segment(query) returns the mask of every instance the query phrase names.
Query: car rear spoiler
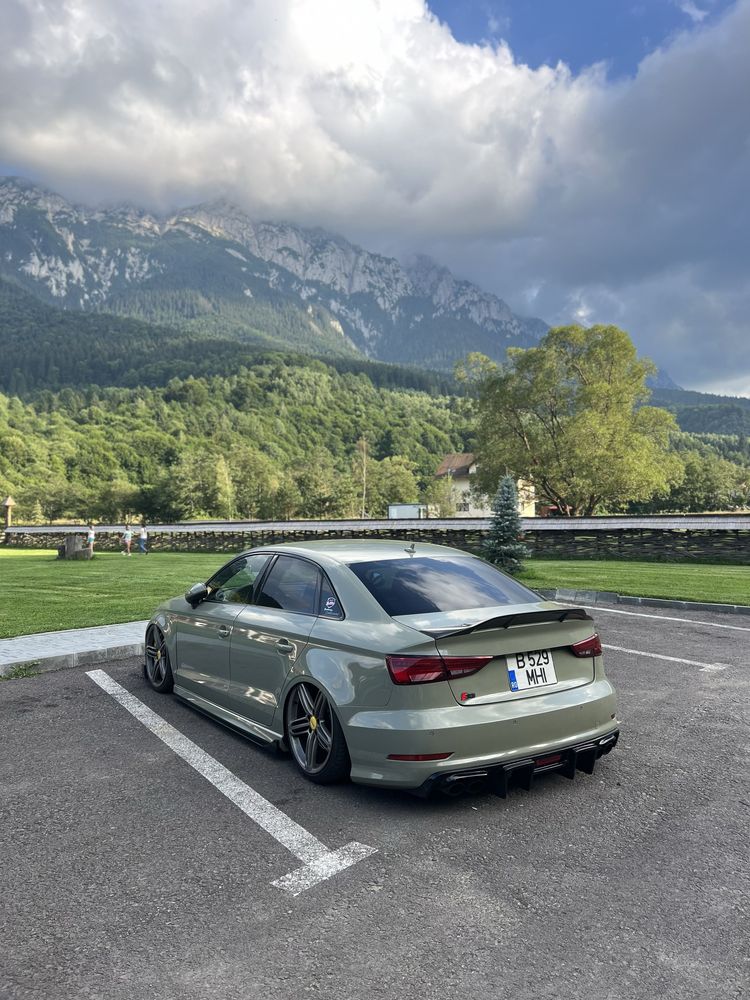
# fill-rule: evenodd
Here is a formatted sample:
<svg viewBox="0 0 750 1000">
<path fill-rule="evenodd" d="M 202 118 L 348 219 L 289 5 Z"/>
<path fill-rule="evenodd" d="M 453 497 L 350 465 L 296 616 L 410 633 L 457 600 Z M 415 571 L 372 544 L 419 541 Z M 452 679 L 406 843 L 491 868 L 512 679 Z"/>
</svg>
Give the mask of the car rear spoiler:
<svg viewBox="0 0 750 1000">
<path fill-rule="evenodd" d="M 505 629 L 518 625 L 528 625 L 544 623 L 562 622 L 568 620 L 594 621 L 582 608 L 576 608 L 566 609 L 558 608 L 544 611 L 520 612 L 498 616 L 470 625 L 455 629 L 449 626 L 443 629 L 419 629 L 424 633 L 435 639 L 441 639 L 456 636 L 466 635 L 476 631 L 491 629 Z"/>
</svg>

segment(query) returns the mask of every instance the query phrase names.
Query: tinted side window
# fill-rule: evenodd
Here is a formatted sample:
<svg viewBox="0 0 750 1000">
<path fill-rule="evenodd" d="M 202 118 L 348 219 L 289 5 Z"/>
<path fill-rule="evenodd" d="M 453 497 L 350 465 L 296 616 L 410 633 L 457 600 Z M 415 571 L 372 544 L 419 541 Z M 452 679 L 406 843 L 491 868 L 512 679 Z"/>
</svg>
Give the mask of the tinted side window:
<svg viewBox="0 0 750 1000">
<path fill-rule="evenodd" d="M 239 558 L 223 568 L 208 582 L 209 592 L 208 600 L 223 603 L 249 603 L 252 599 L 254 585 L 256 580 L 270 559 L 270 554 L 256 554 Z"/>
<path fill-rule="evenodd" d="M 494 606 L 538 602 L 538 596 L 487 563 L 472 557 L 445 557 L 439 556 L 354 563 L 349 566 L 387 613 L 392 616 L 475 609 Z"/>
<path fill-rule="evenodd" d="M 317 600 L 321 575 L 319 570 L 313 565 L 303 560 L 280 555 L 266 578 L 256 601 L 260 606 L 312 615 L 317 615 Z"/>
</svg>

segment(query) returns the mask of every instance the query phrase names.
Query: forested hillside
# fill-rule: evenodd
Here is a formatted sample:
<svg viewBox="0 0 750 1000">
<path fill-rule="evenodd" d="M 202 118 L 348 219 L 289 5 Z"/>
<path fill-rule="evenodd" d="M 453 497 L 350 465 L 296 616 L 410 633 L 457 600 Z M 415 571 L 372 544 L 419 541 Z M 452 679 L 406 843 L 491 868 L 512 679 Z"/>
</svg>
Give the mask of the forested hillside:
<svg viewBox="0 0 750 1000">
<path fill-rule="evenodd" d="M 205 376 L 231 373 L 241 367 L 262 364 L 276 357 L 292 358 L 299 367 L 310 363 L 310 357 L 272 348 L 262 338 L 252 341 L 200 334 L 103 313 L 89 314 L 48 306 L 14 283 L 0 279 L 0 391 L 22 396 L 40 389 L 56 390 L 64 387 L 164 385 L 171 377 Z M 445 393 L 457 390 L 450 375 L 377 362 L 353 354 L 349 356 L 326 357 L 326 363 L 340 372 L 365 373 L 375 385 Z"/>
<path fill-rule="evenodd" d="M 387 503 L 416 500 L 445 452 L 468 450 L 472 443 L 467 401 L 406 389 L 377 388 L 364 373 L 340 373 L 321 362 L 307 359 L 304 366 L 279 357 L 225 377 L 171 379 L 164 387 L 114 388 L 38 392 L 31 402 L 0 395 L 0 493 L 16 497 L 19 519 L 51 519 L 69 516 L 115 519 L 138 513 L 150 519 L 195 518 L 203 516 L 264 518 L 353 516 L 362 510 L 362 463 L 367 462 L 365 509 L 370 516 L 384 514 Z"/>
<path fill-rule="evenodd" d="M 112 521 L 143 514 L 149 521 L 213 517 L 271 518 L 360 516 L 362 508 L 363 463 L 367 461 L 365 511 L 370 516 L 384 515 L 388 503 L 441 497 L 432 475 L 443 454 L 474 448 L 474 405 L 471 399 L 376 386 L 366 372 L 341 372 L 319 360 L 278 356 L 263 358 L 229 376 L 173 378 L 162 386 L 37 390 L 25 400 L 0 394 L 0 494 L 15 496 L 18 521 L 92 517 Z M 736 508 L 747 505 L 750 473 L 747 440 L 736 436 L 680 434 L 673 441 L 687 467 L 684 481 L 669 494 L 630 508 L 631 512 L 693 511 Z"/>
<path fill-rule="evenodd" d="M 474 447 L 474 403 L 450 375 L 369 361 L 358 356 L 316 357 L 270 349 L 265 342 L 188 331 L 106 314 L 65 310 L 44 304 L 14 283 L 0 280 L 0 423 L 0 494 L 16 498 L 18 520 L 92 517 L 113 520 L 142 514 L 150 519 L 213 517 L 328 517 L 383 514 L 389 502 L 442 498 L 432 475 L 444 454 Z M 748 503 L 750 400 L 705 396 L 680 390 L 656 389 L 652 401 L 673 410 L 683 431 L 673 439 L 686 467 L 685 481 L 668 495 L 630 509 L 648 512 L 738 508 Z"/>
<path fill-rule="evenodd" d="M 652 398 L 654 404 L 668 409 L 674 412 L 682 430 L 693 433 L 710 434 L 750 435 L 750 398 L 723 396 L 680 389 L 655 389 Z"/>
</svg>

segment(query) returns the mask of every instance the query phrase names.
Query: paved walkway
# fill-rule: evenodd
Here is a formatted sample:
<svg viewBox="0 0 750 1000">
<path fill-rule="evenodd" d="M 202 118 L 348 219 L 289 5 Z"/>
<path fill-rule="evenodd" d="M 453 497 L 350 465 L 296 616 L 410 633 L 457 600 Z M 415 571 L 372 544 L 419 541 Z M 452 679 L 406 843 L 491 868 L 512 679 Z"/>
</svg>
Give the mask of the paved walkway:
<svg viewBox="0 0 750 1000">
<path fill-rule="evenodd" d="M 0 640 L 0 676 L 6 674 L 15 666 L 31 662 L 38 663 L 38 669 L 49 670 L 123 658 L 142 654 L 146 620 L 114 625 L 35 634 L 9 639 Z"/>
</svg>

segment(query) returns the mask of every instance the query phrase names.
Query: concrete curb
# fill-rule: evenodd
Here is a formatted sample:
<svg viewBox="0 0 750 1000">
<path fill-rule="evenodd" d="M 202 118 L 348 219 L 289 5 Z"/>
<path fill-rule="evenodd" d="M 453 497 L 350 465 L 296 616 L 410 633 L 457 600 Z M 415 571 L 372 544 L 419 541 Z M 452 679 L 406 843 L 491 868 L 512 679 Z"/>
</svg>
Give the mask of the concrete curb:
<svg viewBox="0 0 750 1000">
<path fill-rule="evenodd" d="M 600 603 L 673 609 L 688 611 L 702 611 L 726 614 L 750 615 L 750 606 L 653 598 L 623 595 L 612 592 L 584 590 L 560 589 L 552 590 L 547 589 L 536 591 L 547 599 L 596 605 Z"/>
<path fill-rule="evenodd" d="M 143 655 L 144 651 L 144 642 L 127 645 L 121 645 L 48 656 L 27 656 L 14 662 L 0 663 L 0 677 L 6 676 L 20 666 L 33 665 L 35 672 L 48 672 L 73 667 L 86 666 L 106 661 L 113 661 Z"/>
<path fill-rule="evenodd" d="M 146 620 L 31 634 L 0 640 L 0 677 L 11 674 L 20 667 L 27 667 L 35 672 L 52 671 L 72 667 L 83 667 L 105 661 L 111 661 L 143 655 Z"/>
</svg>

